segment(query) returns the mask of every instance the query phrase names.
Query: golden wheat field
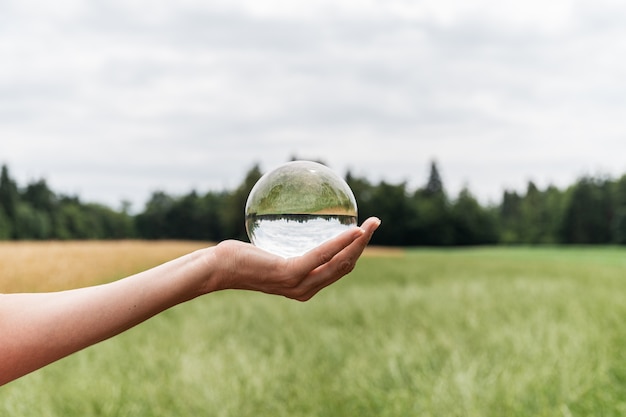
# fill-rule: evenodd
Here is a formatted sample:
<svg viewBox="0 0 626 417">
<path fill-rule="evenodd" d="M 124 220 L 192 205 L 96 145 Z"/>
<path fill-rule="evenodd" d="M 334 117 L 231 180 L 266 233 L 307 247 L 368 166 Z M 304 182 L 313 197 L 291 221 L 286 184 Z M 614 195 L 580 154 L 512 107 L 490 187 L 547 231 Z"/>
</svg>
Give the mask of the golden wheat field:
<svg viewBox="0 0 626 417">
<path fill-rule="evenodd" d="M 53 291 L 98 284 L 124 277 L 159 264 L 210 244 L 205 242 L 171 241 L 129 241 L 76 241 L 6 242 L 0 243 L 0 292 Z"/>
<path fill-rule="evenodd" d="M 54 291 L 104 283 L 136 273 L 190 252 L 213 244 L 208 242 L 186 241 L 154 241 L 125 240 L 121 241 L 84 241 L 0 242 L 0 293 Z M 399 256 L 403 253 L 400 249 L 383 248 L 367 248 L 366 256 Z"/>
</svg>

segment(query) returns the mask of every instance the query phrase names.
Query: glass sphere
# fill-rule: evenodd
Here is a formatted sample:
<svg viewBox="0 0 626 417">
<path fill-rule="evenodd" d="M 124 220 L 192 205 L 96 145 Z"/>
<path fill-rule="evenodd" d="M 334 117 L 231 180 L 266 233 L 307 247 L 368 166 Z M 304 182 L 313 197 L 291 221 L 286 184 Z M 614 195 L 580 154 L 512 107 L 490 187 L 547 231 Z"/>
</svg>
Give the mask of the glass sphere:
<svg viewBox="0 0 626 417">
<path fill-rule="evenodd" d="M 294 161 L 285 164 L 263 175 L 255 185 L 249 194 L 245 208 L 245 223 L 248 236 L 252 244 L 272 253 L 288 258 L 301 255 L 357 224 L 357 207 L 355 197 L 346 182 L 329 168 L 321 164 L 308 161 Z"/>
</svg>

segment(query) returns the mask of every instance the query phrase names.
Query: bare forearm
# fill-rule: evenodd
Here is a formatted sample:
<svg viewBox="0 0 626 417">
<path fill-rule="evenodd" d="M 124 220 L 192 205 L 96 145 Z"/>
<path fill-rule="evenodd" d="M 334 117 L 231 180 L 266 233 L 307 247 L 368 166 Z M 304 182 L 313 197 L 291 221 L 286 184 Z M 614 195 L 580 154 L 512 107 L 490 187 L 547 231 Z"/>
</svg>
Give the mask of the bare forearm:
<svg viewBox="0 0 626 417">
<path fill-rule="evenodd" d="M 3 341 L 0 345 L 0 385 L 86 347 L 116 335 L 168 308 L 207 292 L 206 265 L 201 252 L 195 252 L 139 274 L 104 285 L 55 293 L 2 295 L 0 306 L 0 330 Z"/>
<path fill-rule="evenodd" d="M 139 274 L 106 285 L 53 293 L 0 295 L 0 386 L 12 380 L 88 346 L 114 336 L 171 307 L 200 295 L 222 289 L 238 289 L 259 291 L 304 301 L 351 271 L 380 222 L 377 218 L 365 220 L 362 227 L 349 230 L 300 257 L 284 259 L 242 242 L 226 241 L 216 246 L 195 252 Z"/>
</svg>

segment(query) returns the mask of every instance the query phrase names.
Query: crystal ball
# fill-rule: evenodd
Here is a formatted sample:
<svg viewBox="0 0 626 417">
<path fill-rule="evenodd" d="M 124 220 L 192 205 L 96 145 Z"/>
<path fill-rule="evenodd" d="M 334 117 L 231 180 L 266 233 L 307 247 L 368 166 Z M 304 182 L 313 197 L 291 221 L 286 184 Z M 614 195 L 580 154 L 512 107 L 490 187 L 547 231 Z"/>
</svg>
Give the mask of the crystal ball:
<svg viewBox="0 0 626 417">
<path fill-rule="evenodd" d="M 319 163 L 308 161 L 294 161 L 285 164 L 263 175 L 253 187 L 248 197 L 245 208 L 245 224 L 247 233 L 251 243 L 267 251 L 286 258 L 299 256 L 348 229 L 357 225 L 357 205 L 353 192 L 345 181 L 329 168 Z"/>
</svg>

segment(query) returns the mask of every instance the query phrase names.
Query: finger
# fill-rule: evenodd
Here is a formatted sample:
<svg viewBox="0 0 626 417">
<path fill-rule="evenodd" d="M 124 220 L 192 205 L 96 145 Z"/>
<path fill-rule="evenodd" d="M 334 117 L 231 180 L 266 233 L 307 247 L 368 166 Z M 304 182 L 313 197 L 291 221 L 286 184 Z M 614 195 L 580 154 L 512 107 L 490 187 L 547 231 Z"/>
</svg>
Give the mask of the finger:
<svg viewBox="0 0 626 417">
<path fill-rule="evenodd" d="M 300 299 L 306 300 L 310 298 L 322 289 L 338 280 L 352 271 L 354 268 L 358 259 L 367 245 L 374 232 L 379 226 L 381 222 L 376 218 L 369 218 L 363 223 L 361 227 L 364 231 L 363 235 L 359 237 L 333 257 L 330 261 L 320 265 L 312 272 L 302 284 L 302 296 Z"/>
<path fill-rule="evenodd" d="M 360 226 L 364 230 L 364 234 L 340 252 L 330 261 L 326 264 L 319 266 L 312 274 L 316 276 L 316 280 L 321 281 L 321 285 L 326 286 L 352 271 L 358 259 L 361 255 L 369 242 L 374 232 L 381 223 L 379 219 L 375 218 L 369 218 Z"/>
<path fill-rule="evenodd" d="M 371 217 L 367 219 L 366 219 L 361 226 L 361 228 L 365 230 L 366 234 L 367 236 L 368 234 L 368 241 L 376 230 L 380 225 L 381 224 L 381 220 L 379 218 L 375 217 Z"/>
<path fill-rule="evenodd" d="M 359 227 L 355 227 L 346 231 L 313 249 L 299 257 L 289 259 L 294 264 L 294 270 L 306 275 L 318 267 L 328 262 L 337 254 L 365 233 L 363 229 Z"/>
</svg>

